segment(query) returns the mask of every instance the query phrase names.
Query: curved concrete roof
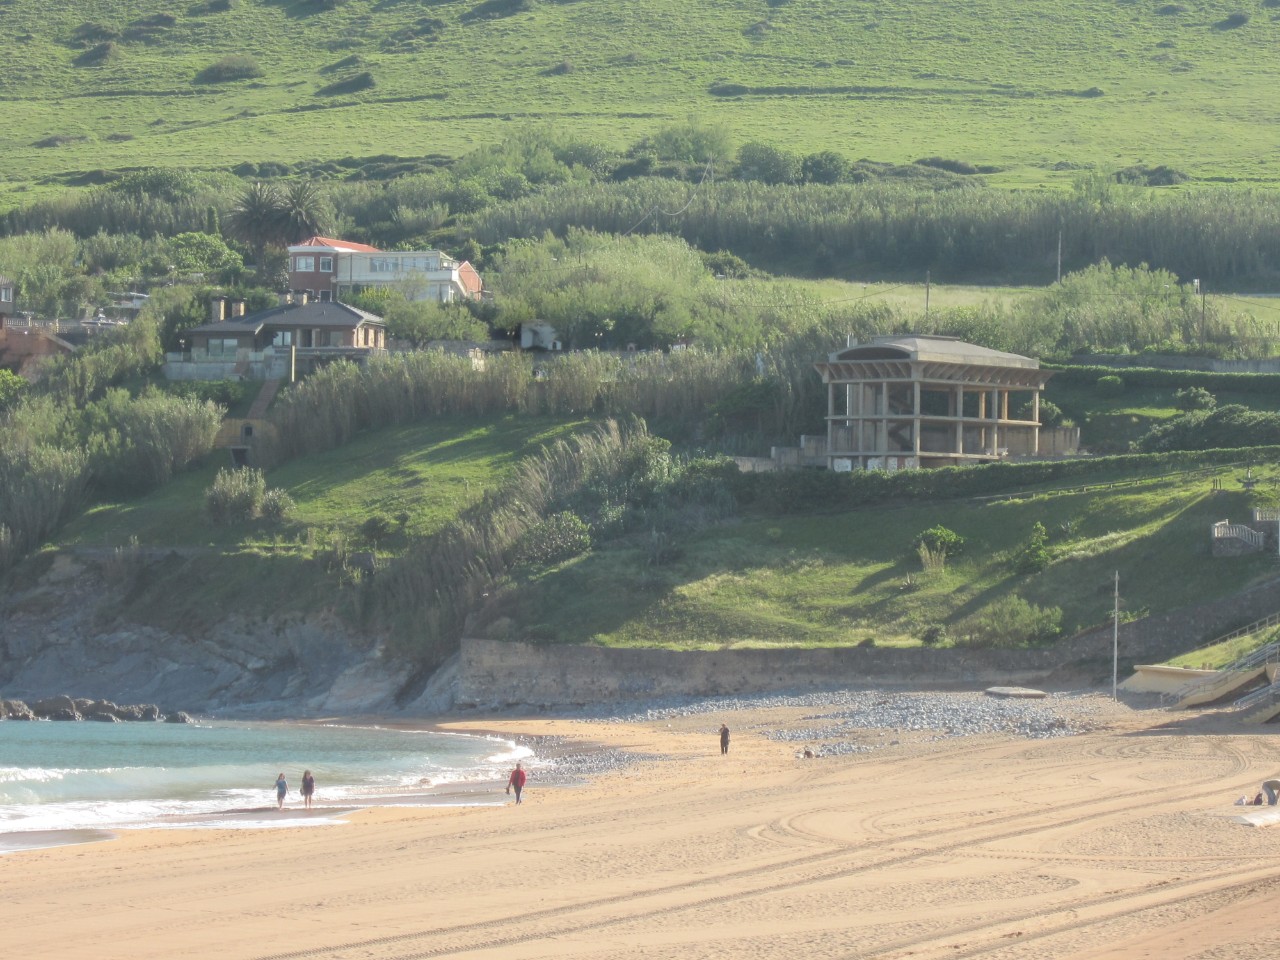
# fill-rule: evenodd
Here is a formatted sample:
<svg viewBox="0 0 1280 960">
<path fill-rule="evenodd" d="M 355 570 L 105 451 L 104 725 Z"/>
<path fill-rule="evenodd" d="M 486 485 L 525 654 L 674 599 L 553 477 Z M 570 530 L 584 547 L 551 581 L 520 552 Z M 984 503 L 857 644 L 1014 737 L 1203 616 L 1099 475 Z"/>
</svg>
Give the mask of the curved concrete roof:
<svg viewBox="0 0 1280 960">
<path fill-rule="evenodd" d="M 1025 356 L 994 350 L 951 337 L 928 335 L 877 336 L 867 343 L 853 345 L 830 355 L 830 361 L 885 360 L 912 360 L 972 364 L 976 365 L 1038 369 L 1039 361 Z"/>
</svg>

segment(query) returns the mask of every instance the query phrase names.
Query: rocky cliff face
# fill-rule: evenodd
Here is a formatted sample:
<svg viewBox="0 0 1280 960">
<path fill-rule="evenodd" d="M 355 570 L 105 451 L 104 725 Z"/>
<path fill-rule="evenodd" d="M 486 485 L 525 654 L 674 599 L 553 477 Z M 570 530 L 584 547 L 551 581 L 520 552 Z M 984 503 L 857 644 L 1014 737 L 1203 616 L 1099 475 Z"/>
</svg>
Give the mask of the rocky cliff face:
<svg viewBox="0 0 1280 960">
<path fill-rule="evenodd" d="M 380 660 L 376 646 L 344 625 L 324 616 L 251 618 L 234 612 L 197 636 L 124 621 L 109 615 L 111 590 L 93 561 L 62 554 L 38 582 L 0 598 L 0 696 L 25 700 L 61 695 L 159 704 L 162 709 L 236 716 L 316 716 L 400 712 L 396 702 L 406 680 L 404 668 Z"/>
</svg>

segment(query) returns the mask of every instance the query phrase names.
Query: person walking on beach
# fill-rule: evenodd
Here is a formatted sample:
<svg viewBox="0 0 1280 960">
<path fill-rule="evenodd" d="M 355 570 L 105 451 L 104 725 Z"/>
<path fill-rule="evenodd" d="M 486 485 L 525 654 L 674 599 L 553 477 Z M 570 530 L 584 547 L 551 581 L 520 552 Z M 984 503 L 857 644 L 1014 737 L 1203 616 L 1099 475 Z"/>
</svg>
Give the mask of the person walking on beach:
<svg viewBox="0 0 1280 960">
<path fill-rule="evenodd" d="M 724 755 L 729 752 L 730 734 L 730 729 L 723 723 L 719 731 L 721 754 Z"/>
<path fill-rule="evenodd" d="M 278 808 L 283 810 L 283 805 L 288 789 L 287 782 L 284 773 L 280 771 L 276 783 L 276 788 Z"/>
<path fill-rule="evenodd" d="M 1280 799 L 1280 779 L 1270 779 L 1262 783 L 1262 788 L 1266 793 L 1269 805 L 1276 805 Z"/>
<path fill-rule="evenodd" d="M 516 804 L 522 803 L 521 794 L 527 778 L 527 773 L 523 770 L 521 762 L 517 762 L 516 766 L 511 772 L 506 790 L 509 795 L 514 787 L 516 800 Z"/>
<path fill-rule="evenodd" d="M 305 809 L 310 810 L 312 806 L 312 799 L 315 789 L 315 783 L 314 778 L 310 770 L 305 770 L 302 779 L 300 792 L 304 800 Z"/>
</svg>

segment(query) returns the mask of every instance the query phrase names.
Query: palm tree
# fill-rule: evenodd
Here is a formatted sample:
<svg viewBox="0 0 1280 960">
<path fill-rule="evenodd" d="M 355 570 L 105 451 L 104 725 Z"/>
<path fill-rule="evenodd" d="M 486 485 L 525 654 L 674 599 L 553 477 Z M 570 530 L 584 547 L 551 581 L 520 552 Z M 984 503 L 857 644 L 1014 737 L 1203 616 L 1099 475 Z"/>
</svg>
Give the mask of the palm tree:
<svg viewBox="0 0 1280 960">
<path fill-rule="evenodd" d="M 296 242 L 308 237 L 324 233 L 329 218 L 326 204 L 318 186 L 312 180 L 298 180 L 288 185 L 281 196 L 281 211 L 284 221 L 285 238 L 288 243 Z"/>
<path fill-rule="evenodd" d="M 284 199 L 278 190 L 272 185 L 261 182 L 254 182 L 247 187 L 237 200 L 229 215 L 229 227 L 234 235 L 251 246 L 255 267 L 260 273 L 263 268 L 266 246 L 283 242 L 287 232 Z"/>
</svg>

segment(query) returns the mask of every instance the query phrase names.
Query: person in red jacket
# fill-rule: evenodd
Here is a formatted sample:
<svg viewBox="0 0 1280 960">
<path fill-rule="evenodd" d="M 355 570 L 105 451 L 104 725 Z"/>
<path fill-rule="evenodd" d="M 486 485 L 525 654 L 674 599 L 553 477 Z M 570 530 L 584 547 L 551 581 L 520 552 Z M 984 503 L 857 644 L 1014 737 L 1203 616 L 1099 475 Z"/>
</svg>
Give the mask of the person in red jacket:
<svg viewBox="0 0 1280 960">
<path fill-rule="evenodd" d="M 527 776 L 526 772 L 523 770 L 521 762 L 517 762 L 516 766 L 512 771 L 510 775 L 506 791 L 509 795 L 514 787 L 516 800 L 516 804 L 520 804 L 522 790 L 526 782 Z"/>
</svg>

